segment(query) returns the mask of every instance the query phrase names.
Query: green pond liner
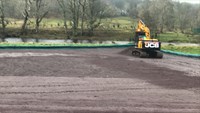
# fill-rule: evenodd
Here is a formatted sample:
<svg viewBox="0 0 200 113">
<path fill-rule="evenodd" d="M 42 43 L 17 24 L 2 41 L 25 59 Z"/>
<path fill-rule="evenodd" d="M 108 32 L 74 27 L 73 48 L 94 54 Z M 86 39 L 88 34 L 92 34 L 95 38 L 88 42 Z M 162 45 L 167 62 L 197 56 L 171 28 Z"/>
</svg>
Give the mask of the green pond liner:
<svg viewBox="0 0 200 113">
<path fill-rule="evenodd" d="M 102 45 L 96 46 L 77 46 L 79 45 L 75 46 L 0 46 L 0 49 L 91 49 L 106 48 L 125 48 L 130 47 L 135 45 L 131 44 L 126 44 L 120 45 L 114 44 L 116 45 L 104 45 L 100 46 Z M 161 50 L 161 52 L 168 54 L 174 55 L 187 57 L 194 58 L 200 58 L 200 54 L 190 54 L 179 52 L 168 50 Z"/>
<path fill-rule="evenodd" d="M 134 46 L 131 44 L 126 44 L 124 45 L 104 45 L 100 46 L 102 45 L 96 46 L 77 46 L 79 45 L 75 46 L 0 46 L 0 49 L 90 49 L 105 48 L 124 48 Z"/>
<path fill-rule="evenodd" d="M 187 57 L 194 58 L 200 58 L 200 54 L 191 54 L 179 52 L 168 50 L 161 50 L 163 53 L 170 54 L 174 55 Z"/>
</svg>

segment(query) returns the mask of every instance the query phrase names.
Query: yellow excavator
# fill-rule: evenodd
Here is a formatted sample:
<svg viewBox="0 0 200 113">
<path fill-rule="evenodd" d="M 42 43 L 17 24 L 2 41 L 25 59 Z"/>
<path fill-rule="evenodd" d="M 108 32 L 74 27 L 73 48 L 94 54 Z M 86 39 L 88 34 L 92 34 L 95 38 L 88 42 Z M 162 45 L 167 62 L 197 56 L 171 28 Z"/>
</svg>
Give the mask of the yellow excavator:
<svg viewBox="0 0 200 113">
<path fill-rule="evenodd" d="M 161 42 L 158 41 L 158 39 L 155 39 L 151 38 L 150 31 L 148 27 L 144 24 L 142 20 L 139 20 L 137 28 L 135 32 L 135 39 L 134 37 L 135 46 L 132 50 L 132 55 L 135 56 L 139 56 L 141 58 L 163 58 L 163 54 L 164 53 L 160 52 L 161 46 Z"/>
</svg>

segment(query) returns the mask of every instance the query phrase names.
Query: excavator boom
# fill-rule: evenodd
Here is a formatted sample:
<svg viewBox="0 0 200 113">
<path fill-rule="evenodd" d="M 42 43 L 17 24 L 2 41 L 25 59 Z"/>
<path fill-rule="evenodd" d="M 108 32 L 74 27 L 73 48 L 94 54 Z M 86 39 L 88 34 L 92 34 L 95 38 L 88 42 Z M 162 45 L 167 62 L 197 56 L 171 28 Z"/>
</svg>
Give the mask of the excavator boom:
<svg viewBox="0 0 200 113">
<path fill-rule="evenodd" d="M 142 20 L 139 20 L 137 30 L 137 32 L 145 32 L 145 34 L 147 39 L 151 39 L 150 36 L 150 31 L 148 27 L 144 24 Z"/>
</svg>

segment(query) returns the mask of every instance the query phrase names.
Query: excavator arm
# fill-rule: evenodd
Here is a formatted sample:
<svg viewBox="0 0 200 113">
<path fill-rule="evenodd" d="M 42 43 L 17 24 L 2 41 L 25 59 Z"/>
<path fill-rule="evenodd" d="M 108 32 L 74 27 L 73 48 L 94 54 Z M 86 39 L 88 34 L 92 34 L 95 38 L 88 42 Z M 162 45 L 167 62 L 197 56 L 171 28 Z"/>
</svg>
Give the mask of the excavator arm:
<svg viewBox="0 0 200 113">
<path fill-rule="evenodd" d="M 144 24 L 142 20 L 139 20 L 137 30 L 136 28 L 136 32 L 144 32 L 146 36 L 147 39 L 151 39 L 150 32 L 149 28 Z"/>
</svg>

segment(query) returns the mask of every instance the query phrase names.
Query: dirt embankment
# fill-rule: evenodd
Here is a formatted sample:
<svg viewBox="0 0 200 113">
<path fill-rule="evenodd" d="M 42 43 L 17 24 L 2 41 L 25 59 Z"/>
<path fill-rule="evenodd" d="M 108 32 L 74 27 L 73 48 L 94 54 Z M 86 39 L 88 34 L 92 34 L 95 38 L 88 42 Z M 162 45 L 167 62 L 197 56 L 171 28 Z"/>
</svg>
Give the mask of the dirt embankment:
<svg viewBox="0 0 200 113">
<path fill-rule="evenodd" d="M 200 113 L 200 72 L 199 70 L 200 66 L 199 59 L 193 59 L 168 55 L 165 55 L 163 59 L 142 59 L 133 57 L 129 55 L 129 49 L 124 50 L 120 49 L 83 49 L 79 50 L 0 50 L 0 112 L 1 113 Z"/>
</svg>

